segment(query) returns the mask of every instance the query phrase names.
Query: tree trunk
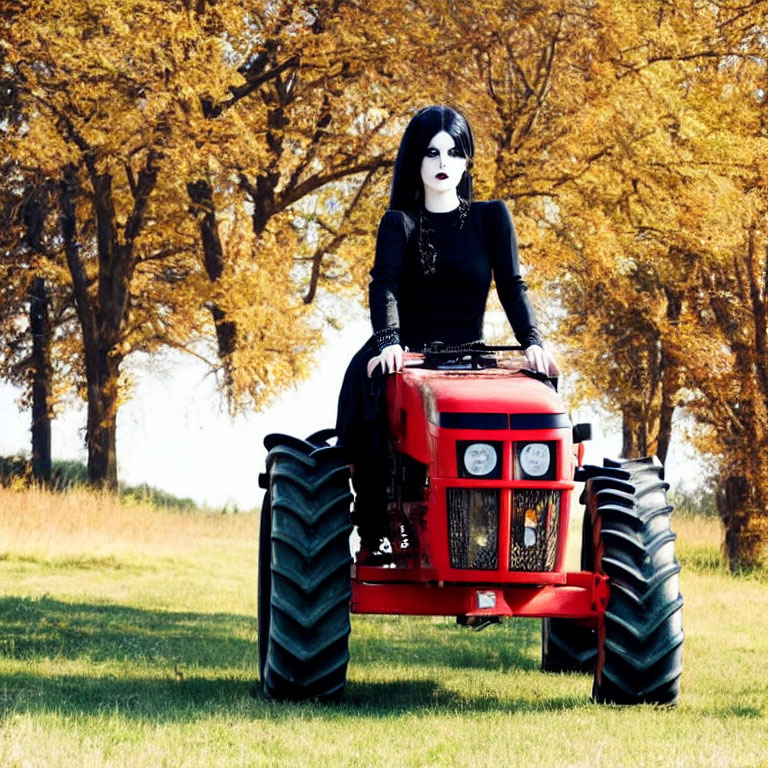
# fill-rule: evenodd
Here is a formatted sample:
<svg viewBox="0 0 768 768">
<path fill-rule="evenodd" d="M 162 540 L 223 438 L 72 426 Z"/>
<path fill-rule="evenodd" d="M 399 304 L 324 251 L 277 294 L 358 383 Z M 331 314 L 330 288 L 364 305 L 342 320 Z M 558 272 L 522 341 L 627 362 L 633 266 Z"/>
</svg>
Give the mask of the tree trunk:
<svg viewBox="0 0 768 768">
<path fill-rule="evenodd" d="M 191 202 L 190 211 L 198 219 L 204 255 L 204 265 L 209 279 L 213 284 L 222 276 L 224 269 L 223 250 L 217 224 L 211 186 L 207 180 L 201 179 L 188 183 L 187 188 Z M 214 302 L 210 307 L 216 330 L 219 356 L 224 366 L 227 378 L 231 379 L 229 360 L 235 348 L 236 340 L 236 324 L 228 318 L 226 311 Z"/>
<path fill-rule="evenodd" d="M 50 349 L 51 333 L 48 292 L 44 278 L 36 277 L 30 292 L 30 324 L 33 342 L 32 357 L 32 470 L 34 479 L 41 483 L 50 484 L 52 470 L 50 401 L 51 395 L 51 370 Z"/>
<path fill-rule="evenodd" d="M 68 165 L 63 170 L 60 188 L 61 232 L 69 271 L 72 279 L 74 300 L 82 335 L 88 406 L 86 441 L 88 453 L 88 482 L 93 485 L 117 488 L 114 413 L 110 427 L 110 411 L 114 409 L 115 403 L 105 402 L 103 382 L 108 371 L 109 358 L 99 337 L 96 315 L 88 288 L 88 280 L 80 254 L 80 245 L 77 241 L 76 199 L 79 189 L 77 170 L 74 165 Z"/>
<path fill-rule="evenodd" d="M 95 310 L 96 335 L 84 343 L 86 356 L 86 375 L 88 387 L 88 484 L 113 491 L 117 490 L 116 419 L 117 412 L 119 367 L 121 360 L 116 350 L 129 298 L 129 250 L 119 243 L 116 225 L 116 214 L 112 190 L 113 180 L 109 174 L 92 174 L 93 198 L 96 217 L 99 272 L 98 287 L 98 302 Z M 128 238 L 128 224 L 124 235 Z"/>
<path fill-rule="evenodd" d="M 665 337 L 662 341 L 660 364 L 661 390 L 661 398 L 656 453 L 660 461 L 665 465 L 672 432 L 672 424 L 679 391 L 685 384 L 685 376 L 670 349 L 669 341 Z M 667 304 L 666 317 L 675 335 L 679 333 L 678 328 L 683 302 L 681 293 L 666 286 L 665 293 Z"/>
<path fill-rule="evenodd" d="M 117 491 L 116 421 L 119 399 L 119 369 L 125 354 L 121 351 L 125 320 L 130 302 L 130 289 L 135 267 L 134 244 L 143 227 L 150 195 L 156 185 L 161 155 L 156 149 L 149 149 L 144 166 L 131 186 L 133 205 L 124 224 L 122 239 L 118 235 L 118 227 L 111 175 L 97 172 L 95 157 L 85 158 L 93 190 L 93 203 L 96 216 L 98 261 L 98 300 L 95 307 L 91 306 L 95 332 L 84 339 L 89 402 L 88 425 L 88 483 Z"/>
<path fill-rule="evenodd" d="M 134 268 L 133 244 L 143 225 L 148 197 L 155 185 L 158 169 L 156 162 L 158 155 L 150 150 L 145 167 L 133 187 L 134 205 L 124 227 L 124 242 L 120 242 L 117 233 L 116 215 L 112 191 L 112 177 L 96 172 L 94 158 L 86 159 L 93 187 L 93 201 L 97 222 L 98 268 L 97 301 L 89 290 L 89 284 L 76 236 L 77 222 L 75 201 L 78 191 L 77 169 L 71 165 L 64 168 L 60 191 L 61 225 L 64 248 L 72 281 L 76 308 L 82 333 L 88 404 L 87 439 L 89 484 L 117 490 L 116 421 L 118 404 L 119 370 L 124 356 L 120 351 L 122 329 L 129 302 L 129 290 Z"/>
<path fill-rule="evenodd" d="M 89 484 L 98 487 L 103 487 L 111 491 L 116 491 L 118 487 L 117 472 L 116 425 L 120 360 L 108 354 L 107 350 L 97 350 L 89 356 L 94 358 L 95 365 L 86 366 L 88 383 L 88 405 L 87 440 L 88 456 L 87 471 Z"/>
<path fill-rule="evenodd" d="M 724 551 L 729 569 L 734 572 L 756 565 L 759 554 L 759 543 L 749 523 L 755 517 L 754 496 L 749 479 L 743 475 L 734 473 L 721 478 L 716 497 L 717 508 L 725 528 Z"/>
<path fill-rule="evenodd" d="M 683 377 L 679 368 L 670 361 L 666 353 L 663 356 L 663 376 L 661 386 L 661 398 L 658 425 L 658 432 L 656 444 L 656 454 L 662 464 L 666 464 L 667 457 L 672 431 L 672 426 L 678 393 L 683 383 Z"/>
<path fill-rule="evenodd" d="M 662 464 L 665 464 L 671 439 L 672 422 L 674 414 L 675 406 L 666 402 L 662 402 L 659 420 L 659 433 L 658 433 L 656 454 Z"/>
<path fill-rule="evenodd" d="M 50 351 L 52 332 L 49 314 L 49 299 L 46 281 L 41 277 L 35 277 L 29 292 L 29 318 L 32 346 L 30 365 L 30 385 L 32 397 L 31 429 L 32 447 L 32 471 L 34 479 L 39 483 L 50 484 L 52 465 L 51 454 L 51 420 L 50 411 L 52 370 L 50 356 Z M 26 230 L 26 244 L 33 253 L 41 253 L 44 247 L 44 229 L 48 200 L 52 190 L 51 180 L 46 180 L 41 183 L 37 182 L 28 190 L 28 195 L 22 210 L 22 217 Z"/>
<path fill-rule="evenodd" d="M 622 415 L 622 441 L 621 456 L 625 458 L 636 458 L 638 455 L 636 445 L 636 436 L 633 427 L 628 418 L 625 411 Z"/>
<path fill-rule="evenodd" d="M 631 408 L 625 408 L 622 412 L 622 457 L 627 458 L 638 458 L 648 455 L 648 426 L 641 414 L 639 417 Z"/>
</svg>

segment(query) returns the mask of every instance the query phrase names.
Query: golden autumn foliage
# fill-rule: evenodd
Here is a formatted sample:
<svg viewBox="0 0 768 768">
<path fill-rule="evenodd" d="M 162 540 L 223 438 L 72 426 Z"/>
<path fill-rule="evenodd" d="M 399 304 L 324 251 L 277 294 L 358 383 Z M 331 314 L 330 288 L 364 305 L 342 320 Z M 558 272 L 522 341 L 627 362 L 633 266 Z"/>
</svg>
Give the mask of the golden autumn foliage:
<svg viewBox="0 0 768 768">
<path fill-rule="evenodd" d="M 564 266 L 554 274 L 558 296 L 567 313 L 560 333 L 575 346 L 585 396 L 605 395 L 623 417 L 626 454 L 667 450 L 674 411 L 679 409 L 695 418 L 697 444 L 719 459 L 718 505 L 727 527 L 726 550 L 733 568 L 753 564 L 766 538 L 766 475 L 758 458 L 764 447 L 766 395 L 758 373 L 765 365 L 765 247 L 760 240 L 765 223 L 764 203 L 766 134 L 762 120 L 766 63 L 765 12 L 760 3 L 740 5 L 639 3 L 612 7 L 601 67 L 614 74 L 605 99 L 593 102 L 574 122 L 574 129 L 597 160 L 580 177 L 557 191 L 557 212 L 568 211 L 545 228 L 553 257 Z"/>
<path fill-rule="evenodd" d="M 511 203 L 530 283 L 573 353 L 568 363 L 581 374 L 574 398 L 599 399 L 622 416 L 625 453 L 667 452 L 675 413 L 693 417 L 698 447 L 719 457 L 719 506 L 729 528 L 728 553 L 734 567 L 754 560 L 766 535 L 768 477 L 758 458 L 768 446 L 768 385 L 766 371 L 766 79 L 768 3 L 641 0 L 418 0 L 407 5 L 394 0 L 245 3 L 240 0 L 114 0 L 13 0 L 0 14 L 3 98 L 0 103 L 4 169 L 0 326 L 4 339 L 18 338 L 0 357 L 5 378 L 24 355 L 24 304 L 33 278 L 43 276 L 54 289 L 58 332 L 55 342 L 58 381 L 72 381 L 87 398 L 94 478 L 114 480 L 114 415 L 124 393 L 119 388 L 122 361 L 130 352 L 174 345 L 209 359 L 234 407 L 259 406 L 310 366 L 325 322 L 334 322 L 339 301 L 360 297 L 370 267 L 376 224 L 387 202 L 389 171 L 402 129 L 415 107 L 450 102 L 466 111 L 479 142 L 474 174 L 478 198 L 500 197 Z M 18 214 L 41 186 L 48 185 L 42 248 L 29 248 Z"/>
<path fill-rule="evenodd" d="M 386 27 L 373 27 L 374 36 L 357 26 L 357 12 L 342 21 L 327 6 L 271 5 L 259 14 L 243 3 L 184 5 L 150 0 L 124 3 L 20 2 L 4 17 L 3 59 L 19 104 L 5 130 L 8 153 L 21 168 L 29 168 L 58 185 L 62 235 L 46 266 L 71 291 L 79 332 L 66 335 L 59 356 L 68 358 L 89 404 L 89 464 L 92 478 L 115 484 L 114 429 L 121 361 L 131 352 L 170 344 L 203 354 L 214 323 L 225 386 L 234 405 L 247 399 L 258 406 L 303 370 L 318 339 L 318 329 L 306 322 L 308 301 L 329 272 L 321 263 L 346 237 L 345 225 L 377 170 L 392 162 L 384 156 L 386 125 L 397 99 L 362 65 L 361 50 L 370 50 L 370 61 L 384 62 L 393 49 Z M 306 236 L 311 224 L 323 226 L 320 235 Z"/>
</svg>

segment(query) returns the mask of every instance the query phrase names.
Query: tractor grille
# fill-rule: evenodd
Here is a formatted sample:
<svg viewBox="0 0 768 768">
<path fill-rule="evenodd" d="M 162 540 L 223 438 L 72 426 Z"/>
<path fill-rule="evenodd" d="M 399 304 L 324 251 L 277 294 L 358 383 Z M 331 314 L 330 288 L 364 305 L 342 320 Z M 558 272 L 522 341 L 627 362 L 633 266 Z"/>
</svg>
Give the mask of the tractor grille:
<svg viewBox="0 0 768 768">
<path fill-rule="evenodd" d="M 509 569 L 516 571 L 550 571 L 554 569 L 559 528 L 560 510 L 560 490 L 517 489 L 513 493 L 510 558 Z"/>
<path fill-rule="evenodd" d="M 446 490 L 447 501 L 449 540 L 451 567 L 459 569 L 494 570 L 498 569 L 498 553 L 499 489 L 464 489 L 450 488 Z"/>
</svg>

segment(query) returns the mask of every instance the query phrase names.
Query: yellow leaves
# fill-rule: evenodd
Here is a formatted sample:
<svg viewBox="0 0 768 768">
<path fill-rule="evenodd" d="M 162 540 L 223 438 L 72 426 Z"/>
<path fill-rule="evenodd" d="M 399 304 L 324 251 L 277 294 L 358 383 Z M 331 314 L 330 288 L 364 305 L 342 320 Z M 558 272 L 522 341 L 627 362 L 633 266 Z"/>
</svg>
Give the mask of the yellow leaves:
<svg viewBox="0 0 768 768">
<path fill-rule="evenodd" d="M 375 176 L 354 211 L 346 215 L 365 173 L 290 197 L 297 186 L 371 158 L 392 157 L 405 121 L 416 106 L 443 100 L 465 108 L 479 143 L 474 172 L 477 198 L 506 197 L 512 203 L 531 283 L 559 282 L 581 338 L 592 338 L 619 324 L 632 308 L 649 309 L 649 325 L 663 327 L 658 290 L 686 273 L 674 252 L 695 252 L 715 267 L 742 244 L 742 226 L 759 215 L 758 200 L 744 205 L 741 172 L 720 170 L 736 158 L 761 180 L 768 172 L 764 143 L 738 129 L 755 119 L 754 103 L 743 97 L 755 83 L 749 67 L 707 74 L 718 86 L 712 90 L 695 63 L 661 61 L 644 68 L 648 56 L 673 57 L 707 39 L 697 25 L 702 10 L 635 1 L 593 3 L 588 18 L 576 0 L 514 5 L 498 0 L 404 6 L 395 0 L 339 5 L 334 14 L 322 4 L 292 3 L 263 5 L 221 0 L 201 14 L 158 0 L 51 0 L 14 19 L 8 59 L 22 68 L 32 94 L 24 93 L 29 133 L 12 144 L 14 157 L 57 178 L 62 161 L 83 162 L 82 141 L 95 153 L 98 171 L 112 175 L 120 243 L 135 201 L 124 166 L 137 178 L 149 148 L 162 152 L 158 181 L 139 237 L 131 321 L 125 340 L 135 349 L 163 337 L 181 345 L 185 334 L 212 334 L 208 302 L 222 306 L 243 328 L 235 358 L 235 392 L 262 401 L 268 391 L 297 373 L 313 338 L 302 298 L 308 291 L 313 256 L 322 255 L 319 289 L 363 294 L 372 255 L 372 234 L 386 201 L 388 174 Z M 204 274 L 199 218 L 190 215 L 187 182 L 201 177 L 211 181 L 225 269 L 214 285 Z M 281 73 L 233 105 L 232 95 L 247 82 L 238 66 L 258 62 L 253 74 L 279 69 Z M 204 118 L 200 99 L 222 108 L 218 118 Z M 255 226 L 252 216 L 260 205 L 267 221 Z M 93 212 L 83 207 L 81 223 L 91 225 Z M 603 295 L 590 294 L 590 281 L 598 281 Z M 615 313 L 606 324 L 602 308 Z M 284 66 L 295 55 L 298 66 Z"/>
<path fill-rule="evenodd" d="M 12 39 L 18 52 L 11 47 L 9 60 L 18 64 L 38 97 L 39 112 L 30 119 L 47 125 L 46 132 L 59 134 L 66 143 L 77 144 L 79 138 L 99 152 L 118 153 L 122 147 L 129 152 L 143 143 L 165 144 L 175 139 L 168 131 L 169 125 L 180 132 L 196 117 L 201 116 L 200 97 L 223 98 L 232 79 L 230 69 L 225 65 L 220 36 L 202 34 L 194 15 L 157 1 L 92 4 L 73 0 L 51 4 L 47 13 L 18 16 L 12 24 Z"/>
<path fill-rule="evenodd" d="M 226 298 L 227 317 L 237 323 L 238 343 L 232 359 L 234 376 L 232 396 L 235 405 L 249 401 L 259 409 L 286 385 L 299 378 L 306 369 L 306 358 L 310 357 L 320 342 L 319 334 L 309 326 L 307 310 L 302 306 L 285 275 L 278 269 L 276 274 L 268 267 L 239 272 L 237 279 L 224 280 L 222 296 Z"/>
</svg>

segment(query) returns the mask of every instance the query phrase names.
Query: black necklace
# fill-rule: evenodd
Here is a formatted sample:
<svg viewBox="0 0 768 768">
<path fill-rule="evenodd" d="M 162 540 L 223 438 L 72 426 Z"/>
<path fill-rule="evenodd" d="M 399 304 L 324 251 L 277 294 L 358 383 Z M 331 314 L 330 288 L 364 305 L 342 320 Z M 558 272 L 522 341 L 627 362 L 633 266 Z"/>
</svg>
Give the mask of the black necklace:
<svg viewBox="0 0 768 768">
<path fill-rule="evenodd" d="M 417 244 L 421 266 L 425 276 L 433 275 L 436 271 L 437 253 L 433 241 L 434 228 L 432 222 L 422 206 L 419 213 L 418 232 Z M 466 221 L 470 207 L 469 200 L 460 198 L 458 209 L 458 225 L 461 230 Z"/>
</svg>

